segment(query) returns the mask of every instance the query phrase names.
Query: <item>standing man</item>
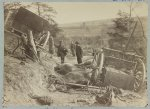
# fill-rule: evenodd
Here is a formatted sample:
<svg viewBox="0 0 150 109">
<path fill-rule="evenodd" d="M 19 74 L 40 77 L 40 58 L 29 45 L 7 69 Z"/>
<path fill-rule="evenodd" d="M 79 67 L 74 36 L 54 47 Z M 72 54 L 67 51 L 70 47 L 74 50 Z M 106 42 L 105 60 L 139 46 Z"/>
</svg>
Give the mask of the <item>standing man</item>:
<svg viewBox="0 0 150 109">
<path fill-rule="evenodd" d="M 63 46 L 63 42 L 61 41 L 60 40 L 58 47 L 57 45 L 58 51 L 57 52 L 57 56 L 61 58 L 61 64 L 63 64 L 65 60 L 65 56 L 67 55 L 68 50 Z"/>
<path fill-rule="evenodd" d="M 76 43 L 76 55 L 78 64 L 82 63 L 83 51 L 81 47 L 82 46 L 80 46 L 78 41 L 76 41 L 75 45 Z"/>
<path fill-rule="evenodd" d="M 75 43 L 74 45 L 73 40 L 70 45 L 70 49 L 71 49 L 72 56 L 75 56 Z"/>
</svg>

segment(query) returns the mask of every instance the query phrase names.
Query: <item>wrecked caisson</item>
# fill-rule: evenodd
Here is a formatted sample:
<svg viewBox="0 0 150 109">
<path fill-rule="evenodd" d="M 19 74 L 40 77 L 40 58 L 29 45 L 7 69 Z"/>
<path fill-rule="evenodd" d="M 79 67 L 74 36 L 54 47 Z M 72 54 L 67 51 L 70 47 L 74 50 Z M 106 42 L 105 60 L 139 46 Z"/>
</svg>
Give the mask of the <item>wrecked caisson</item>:
<svg viewBox="0 0 150 109">
<path fill-rule="evenodd" d="M 145 82 L 146 78 L 146 70 L 144 62 L 144 57 L 134 54 L 128 53 L 130 52 L 125 52 L 118 50 L 107 48 L 102 48 L 100 52 L 95 53 L 95 55 L 92 63 L 95 67 L 94 72 L 91 78 L 95 84 L 100 85 L 106 86 L 108 85 L 112 85 L 118 88 L 121 88 L 125 90 L 131 90 L 138 91 L 141 89 Z M 101 78 L 104 78 L 103 82 L 102 84 Z M 102 73 L 104 73 L 103 77 L 101 77 Z M 98 82 L 99 80 L 100 82 L 100 83 Z M 104 69 L 106 70 L 103 70 Z"/>
</svg>

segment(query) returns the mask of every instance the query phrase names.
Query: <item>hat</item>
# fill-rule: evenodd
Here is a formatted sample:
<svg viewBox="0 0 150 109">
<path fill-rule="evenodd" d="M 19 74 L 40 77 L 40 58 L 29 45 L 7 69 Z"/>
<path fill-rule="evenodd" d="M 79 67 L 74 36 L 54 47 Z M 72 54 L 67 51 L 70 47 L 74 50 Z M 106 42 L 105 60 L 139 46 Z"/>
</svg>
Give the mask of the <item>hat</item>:
<svg viewBox="0 0 150 109">
<path fill-rule="evenodd" d="M 79 44 L 78 40 L 77 42 L 76 40 L 75 44 Z"/>
</svg>

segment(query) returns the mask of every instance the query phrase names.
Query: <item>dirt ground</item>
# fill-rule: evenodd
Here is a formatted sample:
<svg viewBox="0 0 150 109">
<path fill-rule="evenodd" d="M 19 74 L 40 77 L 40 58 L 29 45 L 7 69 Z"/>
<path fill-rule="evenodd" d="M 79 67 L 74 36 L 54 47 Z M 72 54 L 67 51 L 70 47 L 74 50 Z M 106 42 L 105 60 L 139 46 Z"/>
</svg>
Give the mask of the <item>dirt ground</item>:
<svg viewBox="0 0 150 109">
<path fill-rule="evenodd" d="M 5 56 L 4 59 L 5 59 L 4 64 L 4 91 L 3 104 L 4 106 L 17 105 L 32 105 L 32 106 L 36 105 L 40 105 L 36 100 L 31 98 L 28 94 L 31 94 L 39 96 L 47 96 L 51 98 L 52 98 L 53 102 L 50 106 L 100 106 L 100 105 L 96 103 L 95 96 L 86 91 L 77 91 L 73 89 L 70 89 L 67 93 L 63 92 L 61 92 L 52 88 L 51 87 L 51 91 L 48 90 L 47 85 L 47 76 L 51 74 L 57 75 L 55 71 L 54 73 L 54 67 L 61 61 L 56 57 L 50 58 L 48 57 L 50 56 L 46 55 L 42 58 L 42 64 L 32 62 L 32 61 L 28 60 L 25 63 L 25 65 L 21 65 L 20 62 L 22 62 L 18 59 L 10 56 Z M 138 106 L 142 107 L 146 106 L 147 102 L 147 94 L 145 90 L 144 90 L 139 93 L 134 93 L 130 91 L 124 90 L 122 90 L 124 95 L 123 97 L 121 98 L 125 100 L 121 100 L 117 98 L 113 98 L 112 102 L 112 106 L 134 106 L 138 107 Z M 76 64 L 76 58 L 74 57 L 69 56 L 65 59 L 67 63 L 71 63 L 72 65 Z M 83 60 L 86 60 L 92 57 L 85 56 Z M 78 71 L 79 70 L 75 71 L 78 72 Z"/>
</svg>

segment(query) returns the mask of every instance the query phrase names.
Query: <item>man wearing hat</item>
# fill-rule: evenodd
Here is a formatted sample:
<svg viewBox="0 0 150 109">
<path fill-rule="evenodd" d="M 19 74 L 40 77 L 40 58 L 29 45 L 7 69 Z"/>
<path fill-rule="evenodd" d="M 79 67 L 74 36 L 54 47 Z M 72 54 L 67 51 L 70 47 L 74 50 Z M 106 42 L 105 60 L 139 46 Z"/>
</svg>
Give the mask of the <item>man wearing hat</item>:
<svg viewBox="0 0 150 109">
<path fill-rule="evenodd" d="M 76 46 L 76 55 L 78 64 L 82 63 L 83 51 L 81 47 L 82 46 L 80 46 L 78 41 L 75 42 Z"/>
<path fill-rule="evenodd" d="M 57 56 L 61 58 L 61 64 L 63 64 L 65 60 L 65 56 L 66 56 L 68 51 L 63 45 L 62 41 L 59 41 L 59 46 L 57 46 L 58 50 L 57 52 Z"/>
</svg>

